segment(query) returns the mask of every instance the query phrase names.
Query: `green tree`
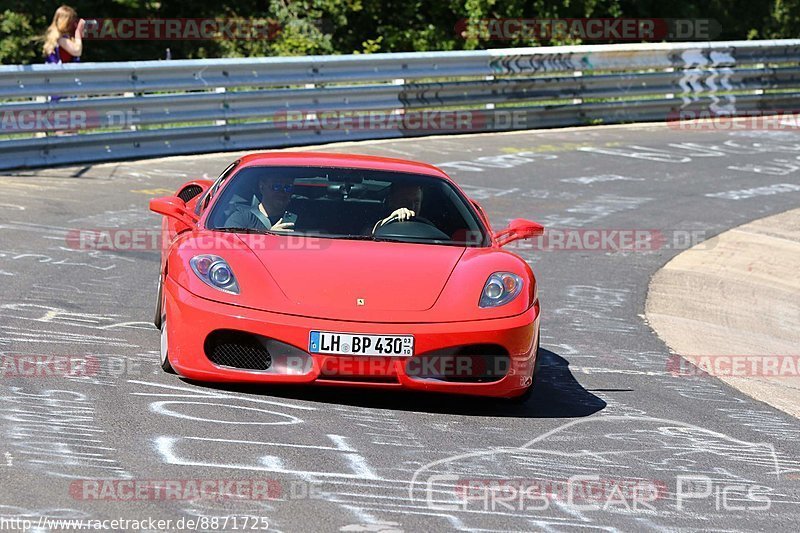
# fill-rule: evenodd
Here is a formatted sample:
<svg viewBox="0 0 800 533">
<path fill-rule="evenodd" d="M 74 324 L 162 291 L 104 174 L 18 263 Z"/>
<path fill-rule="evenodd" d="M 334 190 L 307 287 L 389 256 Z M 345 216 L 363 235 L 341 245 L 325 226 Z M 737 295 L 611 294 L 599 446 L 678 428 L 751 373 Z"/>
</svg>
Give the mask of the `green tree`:
<svg viewBox="0 0 800 533">
<path fill-rule="evenodd" d="M 30 15 L 6 9 L 0 16 L 0 35 L 4 35 L 0 43 L 0 63 L 16 64 L 29 63 L 36 60 L 37 38 Z"/>
<path fill-rule="evenodd" d="M 508 40 L 499 40 L 486 33 L 482 20 L 501 18 L 570 18 L 593 17 L 712 19 L 719 23 L 718 40 L 797 37 L 800 32 L 800 0 L 772 0 L 760 2 L 749 0 L 673 0 L 668 3 L 661 0 L 251 0 L 196 0 L 192 2 L 173 0 L 69 0 L 83 18 L 227 18 L 251 19 L 278 28 L 269 38 L 159 41 L 86 40 L 83 61 L 115 61 L 161 59 L 169 47 L 172 58 L 235 57 L 476 49 L 567 44 L 580 44 L 580 39 L 567 36 L 521 36 Z M 0 61 L 4 63 L 42 62 L 41 38 L 60 0 L 0 0 Z"/>
</svg>

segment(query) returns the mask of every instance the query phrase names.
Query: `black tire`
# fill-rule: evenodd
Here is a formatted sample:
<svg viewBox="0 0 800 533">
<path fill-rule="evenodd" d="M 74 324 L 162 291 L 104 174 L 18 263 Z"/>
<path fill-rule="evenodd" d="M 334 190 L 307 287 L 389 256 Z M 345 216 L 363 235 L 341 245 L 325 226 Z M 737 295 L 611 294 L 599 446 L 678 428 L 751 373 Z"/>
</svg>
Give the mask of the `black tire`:
<svg viewBox="0 0 800 533">
<path fill-rule="evenodd" d="M 537 332 L 537 336 L 536 357 L 532 379 L 531 389 L 536 386 L 540 372 L 541 365 L 540 346 L 540 328 Z"/>
<path fill-rule="evenodd" d="M 160 275 L 159 277 L 156 306 L 155 309 L 154 318 L 153 322 L 156 328 L 160 330 L 161 329 L 162 317 L 163 290 L 163 283 L 162 278 Z"/>
<path fill-rule="evenodd" d="M 177 374 L 169 361 L 169 352 L 167 349 L 168 345 L 167 340 L 167 316 L 161 316 L 161 327 L 159 328 L 161 331 L 161 349 L 160 358 L 161 369 L 168 374 Z"/>
</svg>

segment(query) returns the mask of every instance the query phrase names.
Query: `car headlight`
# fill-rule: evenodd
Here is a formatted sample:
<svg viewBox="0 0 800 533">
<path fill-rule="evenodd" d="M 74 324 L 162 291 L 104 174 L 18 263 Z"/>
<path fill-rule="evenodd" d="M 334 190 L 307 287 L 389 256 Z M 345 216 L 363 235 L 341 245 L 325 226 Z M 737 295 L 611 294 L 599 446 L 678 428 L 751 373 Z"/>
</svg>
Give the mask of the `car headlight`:
<svg viewBox="0 0 800 533">
<path fill-rule="evenodd" d="M 521 277 L 515 274 L 507 272 L 497 272 L 490 275 L 485 284 L 479 302 L 479 307 L 485 308 L 501 306 L 511 301 L 520 294 L 523 286 L 523 281 Z"/>
<path fill-rule="evenodd" d="M 215 255 L 203 254 L 193 257 L 190 261 L 190 265 L 195 274 L 204 282 L 208 285 L 216 289 L 233 294 L 239 294 L 239 287 L 231 268 L 224 259 Z"/>
</svg>

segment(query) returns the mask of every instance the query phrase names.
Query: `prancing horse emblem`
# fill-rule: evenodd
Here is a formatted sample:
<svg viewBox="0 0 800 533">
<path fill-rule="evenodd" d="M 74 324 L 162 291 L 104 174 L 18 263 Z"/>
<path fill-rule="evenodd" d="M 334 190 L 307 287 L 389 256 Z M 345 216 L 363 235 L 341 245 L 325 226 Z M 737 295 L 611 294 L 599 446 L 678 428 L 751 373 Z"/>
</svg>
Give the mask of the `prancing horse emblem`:
<svg viewBox="0 0 800 533">
<path fill-rule="evenodd" d="M 365 300 L 362 298 L 357 298 L 357 306 L 364 306 L 365 304 Z"/>
</svg>

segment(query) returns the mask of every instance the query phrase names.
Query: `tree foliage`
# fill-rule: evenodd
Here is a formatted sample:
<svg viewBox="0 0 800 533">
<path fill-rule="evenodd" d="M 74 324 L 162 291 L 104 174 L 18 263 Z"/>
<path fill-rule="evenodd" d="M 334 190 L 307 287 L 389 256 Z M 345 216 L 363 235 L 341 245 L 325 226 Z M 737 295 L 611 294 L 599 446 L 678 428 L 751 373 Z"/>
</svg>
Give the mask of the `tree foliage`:
<svg viewBox="0 0 800 533">
<path fill-rule="evenodd" d="M 499 18 L 541 19 L 595 17 L 654 18 L 704 18 L 717 20 L 721 28 L 717 40 L 796 37 L 800 31 L 800 0 L 705 0 L 675 0 L 668 2 L 656 0 L 195 0 L 191 2 L 172 0 L 75 0 L 72 4 L 83 18 L 203 18 L 256 20 L 275 25 L 280 30 L 267 39 L 229 39 L 169 41 L 129 40 L 86 40 L 84 61 L 111 61 L 163 59 L 169 47 L 171 58 L 233 57 L 474 49 L 581 43 L 579 38 L 520 38 L 495 40 L 477 30 L 481 20 Z M 44 0 L 0 0 L 0 63 L 34 63 L 42 61 L 41 38 L 59 2 Z"/>
</svg>

